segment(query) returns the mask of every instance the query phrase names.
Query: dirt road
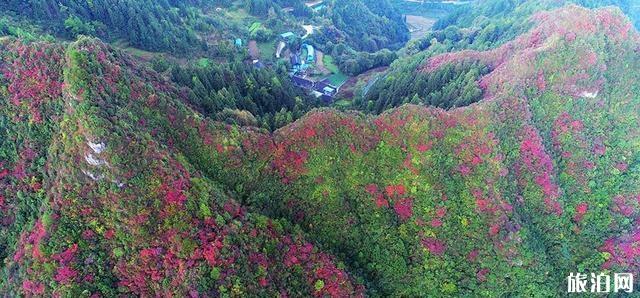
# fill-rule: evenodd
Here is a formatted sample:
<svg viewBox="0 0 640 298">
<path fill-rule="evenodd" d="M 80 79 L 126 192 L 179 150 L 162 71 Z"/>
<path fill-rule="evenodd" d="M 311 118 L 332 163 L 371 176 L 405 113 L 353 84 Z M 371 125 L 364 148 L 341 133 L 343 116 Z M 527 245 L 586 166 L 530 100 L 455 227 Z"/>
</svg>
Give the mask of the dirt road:
<svg viewBox="0 0 640 298">
<path fill-rule="evenodd" d="M 320 51 L 316 51 L 316 65 L 317 69 L 325 75 L 327 75 L 331 73 L 325 66 L 323 61 L 324 55 L 324 53 Z"/>
</svg>

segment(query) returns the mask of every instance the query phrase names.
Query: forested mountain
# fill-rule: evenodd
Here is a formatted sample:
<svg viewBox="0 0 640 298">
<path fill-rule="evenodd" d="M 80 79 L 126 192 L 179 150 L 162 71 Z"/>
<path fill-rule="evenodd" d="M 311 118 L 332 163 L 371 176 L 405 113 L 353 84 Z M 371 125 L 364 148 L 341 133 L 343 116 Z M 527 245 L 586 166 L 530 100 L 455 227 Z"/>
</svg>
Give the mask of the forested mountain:
<svg viewBox="0 0 640 298">
<path fill-rule="evenodd" d="M 416 104 L 422 104 L 446 109 L 465 106 L 478 101 L 482 98 L 482 90 L 477 82 L 481 77 L 489 72 L 489 68 L 481 62 L 473 61 L 464 61 L 448 64 L 432 72 L 417 72 L 416 70 L 425 60 L 425 53 L 402 60 L 395 64 L 389 74 L 385 74 L 384 78 L 369 88 L 362 98 L 356 100 L 355 104 L 363 110 L 378 113 L 407 103 Z"/>
<path fill-rule="evenodd" d="M 73 38 L 80 34 L 99 37 L 107 40 L 124 39 L 131 45 L 145 50 L 167 52 L 184 56 L 189 52 L 207 49 L 206 35 L 224 29 L 229 21 L 210 13 L 218 7 L 229 7 L 237 4 L 253 15 L 266 17 L 269 13 L 281 13 L 282 7 L 292 7 L 294 15 L 309 16 L 311 13 L 301 0 L 256 0 L 235 2 L 230 0 L 200 1 L 165 0 L 161 1 L 127 1 L 105 0 L 82 1 L 68 0 L 59 1 L 47 0 L 33 0 L 23 1 L 10 0 L 0 3 L 0 9 L 34 20 L 56 35 Z"/>
<path fill-rule="evenodd" d="M 324 105 L 321 101 L 307 95 L 291 83 L 285 65 L 257 68 L 249 63 L 250 55 L 240 47 L 234 47 L 231 39 L 223 38 L 207 51 L 203 51 L 207 46 L 198 35 L 213 30 L 223 31 L 237 25 L 225 24 L 221 26 L 220 20 L 203 14 L 200 9 L 212 10 L 219 5 L 238 5 L 259 16 L 263 13 L 257 7 L 264 7 L 269 10 L 275 7 L 280 11 L 281 6 L 304 4 L 299 1 L 250 1 L 239 2 L 227 1 L 202 2 L 198 1 L 127 2 L 111 3 L 86 2 L 52 3 L 38 1 L 26 2 L 17 1 L 1 4 L 23 18 L 0 19 L 0 33 L 18 37 L 24 40 L 50 39 L 54 37 L 41 37 L 33 32 L 59 34 L 68 38 L 83 35 L 98 36 L 109 42 L 115 38 L 125 38 L 139 48 L 170 53 L 183 59 L 179 60 L 170 55 L 151 53 L 146 54 L 156 70 L 165 74 L 182 89 L 185 100 L 207 116 L 224 122 L 258 126 L 273 130 L 283 126 L 304 115 L 309 109 Z M 41 27 L 37 30 L 26 30 L 22 28 L 30 17 L 43 21 L 32 23 Z M 216 64 L 209 58 L 195 59 L 204 53 L 212 54 L 216 59 Z M 174 33 L 190 35 L 185 39 L 176 37 Z M 184 57 L 190 58 L 192 62 L 184 64 Z M 136 15 L 139 19 L 128 16 L 127 11 Z M 61 28 L 56 22 L 65 19 Z M 281 23 L 278 17 L 274 17 L 275 23 Z M 163 23 L 159 28 L 155 22 Z M 134 22 L 141 26 L 131 26 Z M 137 39 L 138 34 L 145 39 Z"/>
<path fill-rule="evenodd" d="M 363 111 L 338 111 L 329 107 L 312 109 L 320 104 L 287 81 L 287 63 L 258 66 L 242 48 L 232 44 L 227 56 L 181 58 L 158 56 L 147 59 L 92 36 L 63 41 L 29 18 L 37 6 L 52 14 L 59 9 L 40 5 L 43 1 L 4 2 L 17 12 L 0 23 L 0 177 L 0 295 L 4 297 L 476 297 L 556 297 L 566 295 L 568 272 L 637 272 L 640 268 L 640 73 L 640 35 L 619 7 L 591 9 L 556 1 L 491 1 L 474 4 L 475 10 L 450 18 L 451 25 L 390 54 L 402 57 L 370 85 L 355 104 Z M 252 22 L 263 10 L 297 4 L 285 1 L 218 1 L 160 1 L 147 4 L 165 8 L 204 5 L 258 5 L 247 17 Z M 391 20 L 395 14 L 382 2 L 362 2 L 374 15 Z M 313 16 L 322 19 L 331 13 L 335 1 Z M 357 52 L 346 40 L 337 47 Z M 495 3 L 515 3 L 498 10 Z M 122 34 L 116 26 L 106 34 Z"/>
<path fill-rule="evenodd" d="M 636 1 L 632 0 L 576 0 L 560 1 L 546 0 L 538 1 L 516 0 L 491 0 L 487 1 L 478 1 L 473 7 L 473 9 L 466 9 L 462 8 L 447 17 L 440 20 L 434 26 L 435 29 L 444 29 L 452 25 L 463 27 L 467 27 L 479 25 L 478 21 L 482 22 L 499 20 L 503 23 L 510 23 L 521 20 L 523 18 L 513 18 L 514 13 L 522 15 L 529 14 L 533 11 L 556 8 L 571 3 L 590 8 L 594 8 L 608 6 L 614 6 L 619 8 L 632 19 L 634 24 L 640 24 L 640 12 L 638 9 Z M 528 4 L 525 6 L 521 5 Z"/>
<path fill-rule="evenodd" d="M 539 12 L 564 6 L 572 1 L 545 0 L 541 1 L 521 0 L 491 0 L 476 2 L 469 7 L 465 6 L 446 18 L 439 20 L 435 25 L 435 30 L 422 39 L 410 42 L 404 49 L 405 56 L 394 62 L 389 71 L 354 102 L 355 106 L 364 110 L 378 113 L 405 103 L 424 104 L 448 109 L 468 105 L 481 99 L 482 95 L 476 82 L 478 77 L 486 73 L 488 67 L 477 62 L 461 61 L 459 65 L 450 65 L 433 73 L 426 73 L 415 71 L 428 59 L 439 54 L 467 49 L 476 50 L 486 50 L 493 49 L 510 41 L 530 29 L 535 20 L 534 16 Z M 601 7 L 615 5 L 625 11 L 633 11 L 631 1 L 606 1 L 573 1 L 591 7 Z"/>
<path fill-rule="evenodd" d="M 106 0 L 84 1 L 65 0 L 61 1 L 18 1 L 13 0 L 0 2 L 0 10 L 38 24 L 47 33 L 72 40 L 80 35 L 97 37 L 109 42 L 126 41 L 126 45 L 149 51 L 168 53 L 182 57 L 187 57 L 195 53 L 208 52 L 219 54 L 221 41 L 243 37 L 256 39 L 237 23 L 237 15 L 231 15 L 219 9 L 239 9 L 267 22 L 271 26 L 261 31 L 271 39 L 274 34 L 273 30 L 293 31 L 297 28 L 289 18 L 297 18 L 304 23 L 313 20 L 314 11 L 301 0 L 263 0 L 167 1 L 124 1 Z M 385 49 L 399 49 L 409 39 L 409 33 L 402 16 L 388 1 L 336 0 L 322 4 L 329 11 L 321 14 L 324 26 L 311 39 L 315 45 L 327 52 L 334 52 L 339 68 L 347 74 L 356 75 L 372 68 L 389 65 L 397 57 L 388 51 L 379 51 Z M 284 9 L 291 9 L 290 14 Z"/>
<path fill-rule="evenodd" d="M 346 33 L 347 37 L 347 43 L 352 46 L 357 50 L 371 52 L 390 47 L 401 47 L 403 43 L 407 41 L 409 37 L 409 33 L 403 21 L 402 15 L 398 12 L 390 5 L 388 0 L 375 1 L 351 0 L 336 0 L 333 9 L 331 16 L 336 28 Z"/>
<path fill-rule="evenodd" d="M 34 0 L 24 1 L 9 0 L 0 3 L 0 9 L 7 10 L 36 20 L 52 30 L 56 34 L 72 37 L 80 34 L 98 36 L 106 38 L 123 38 L 129 41 L 132 45 L 145 49 L 184 53 L 188 50 L 204 46 L 203 42 L 197 36 L 196 29 L 212 28 L 215 24 L 194 13 L 193 7 L 181 1 L 118 1 L 110 0 L 76 1 L 72 0 L 54 1 L 50 0 L 38 1 Z"/>
<path fill-rule="evenodd" d="M 96 294 L 103 296 L 132 295 L 230 296 L 280 294 L 296 296 L 309 294 L 340 296 L 361 293 L 334 257 L 320 251 L 289 223 L 250 213 L 234 199 L 226 186 L 219 184 L 220 170 L 231 165 L 242 143 L 236 143 L 235 137 L 260 142 L 261 132 L 211 122 L 181 103 L 179 91 L 156 74 L 138 66 L 131 59 L 95 40 L 84 38 L 66 48 L 58 44 L 38 43 L 25 44 L 17 40 L 2 40 L 3 74 L 0 153 L 2 160 L 0 200 L 2 219 L 1 242 L 3 263 L 0 290 L 3 296 L 80 296 Z M 34 81 L 28 74 L 37 74 Z"/>
</svg>

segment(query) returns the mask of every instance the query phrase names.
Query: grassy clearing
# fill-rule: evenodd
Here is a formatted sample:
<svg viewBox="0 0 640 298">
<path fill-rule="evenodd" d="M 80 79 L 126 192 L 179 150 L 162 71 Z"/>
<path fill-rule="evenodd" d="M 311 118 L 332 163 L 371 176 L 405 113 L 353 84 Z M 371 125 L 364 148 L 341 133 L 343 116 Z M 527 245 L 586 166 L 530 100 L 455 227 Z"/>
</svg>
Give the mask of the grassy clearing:
<svg viewBox="0 0 640 298">
<path fill-rule="evenodd" d="M 334 73 L 334 74 L 327 77 L 327 80 L 333 85 L 338 87 L 345 83 L 348 79 L 349 78 L 347 75 L 340 73 Z"/>
<path fill-rule="evenodd" d="M 259 49 L 261 58 L 267 60 L 273 60 L 275 56 L 275 50 L 276 52 L 274 41 L 269 41 L 267 42 L 258 42 L 257 45 Z"/>
<path fill-rule="evenodd" d="M 328 55 L 325 54 L 323 58 L 323 62 L 326 69 L 333 73 L 333 74 L 328 77 L 327 78 L 331 84 L 338 87 L 344 84 L 349 78 L 349 77 L 341 72 L 335 62 L 332 56 Z"/>
<path fill-rule="evenodd" d="M 196 64 L 198 67 L 205 68 L 209 67 L 211 64 L 211 60 L 207 58 L 201 58 L 196 61 Z"/>
<path fill-rule="evenodd" d="M 326 69 L 335 74 L 341 73 L 340 72 L 340 71 L 334 60 L 332 56 L 325 54 L 323 58 L 323 62 Z"/>
<path fill-rule="evenodd" d="M 233 28 L 236 33 L 241 33 L 244 31 L 250 33 L 256 30 L 263 25 L 259 22 L 259 19 L 249 14 L 243 9 L 233 9 L 227 11 L 225 15 L 226 17 L 225 23 L 226 22 Z"/>
<path fill-rule="evenodd" d="M 159 53 L 152 52 L 143 50 L 130 46 L 130 45 L 127 41 L 123 39 L 119 39 L 112 43 L 111 42 L 112 46 L 119 48 L 124 50 L 130 54 L 147 60 L 152 58 Z"/>
<path fill-rule="evenodd" d="M 351 101 L 346 100 L 342 99 L 335 102 L 334 101 L 334 105 L 335 107 L 344 108 L 348 108 L 352 106 Z"/>
<path fill-rule="evenodd" d="M 421 38 L 425 36 L 430 32 L 432 27 L 436 23 L 437 19 L 433 18 L 429 18 L 421 16 L 410 15 L 406 15 L 407 24 L 411 31 L 411 39 L 417 39 Z"/>
</svg>

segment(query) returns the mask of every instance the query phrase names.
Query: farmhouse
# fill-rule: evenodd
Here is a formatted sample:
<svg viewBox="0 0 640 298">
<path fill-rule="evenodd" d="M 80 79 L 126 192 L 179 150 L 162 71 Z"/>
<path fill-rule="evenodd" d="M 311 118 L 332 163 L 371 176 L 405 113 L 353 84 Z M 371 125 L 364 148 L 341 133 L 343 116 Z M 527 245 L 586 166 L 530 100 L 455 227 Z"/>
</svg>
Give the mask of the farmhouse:
<svg viewBox="0 0 640 298">
<path fill-rule="evenodd" d="M 297 73 L 302 70 L 302 65 L 300 59 L 301 58 L 297 55 L 291 55 L 290 58 L 290 62 L 292 66 L 292 71 L 293 73 Z"/>
<path fill-rule="evenodd" d="M 293 75 L 292 77 L 291 75 L 292 82 L 297 86 L 306 89 L 313 89 L 315 82 L 309 79 L 295 75 Z"/>
<path fill-rule="evenodd" d="M 307 51 L 307 62 L 310 63 L 314 63 L 315 61 L 315 50 L 312 45 L 305 44 Z"/>
<path fill-rule="evenodd" d="M 291 78 L 294 85 L 309 91 L 317 97 L 321 97 L 325 102 L 329 103 L 333 101 L 334 97 L 337 93 L 338 89 L 337 87 L 333 86 L 326 80 L 318 81 L 314 81 L 310 79 L 300 76 L 296 75 L 292 75 Z"/>
</svg>

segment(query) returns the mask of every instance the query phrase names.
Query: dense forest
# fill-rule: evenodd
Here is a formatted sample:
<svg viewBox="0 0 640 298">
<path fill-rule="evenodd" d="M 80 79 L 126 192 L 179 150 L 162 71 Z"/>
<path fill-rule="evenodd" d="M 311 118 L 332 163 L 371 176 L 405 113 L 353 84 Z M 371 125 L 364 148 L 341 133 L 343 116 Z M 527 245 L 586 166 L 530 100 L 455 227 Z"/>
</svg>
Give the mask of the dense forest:
<svg viewBox="0 0 640 298">
<path fill-rule="evenodd" d="M 632 19 L 636 27 L 640 27 L 640 10 L 634 0 L 579 0 L 559 1 L 545 0 L 536 2 L 524 0 L 491 0 L 474 6 L 474 9 L 469 9 L 461 8 L 446 17 L 441 19 L 435 24 L 434 29 L 441 30 L 453 25 L 460 27 L 465 27 L 478 26 L 477 20 L 491 21 L 498 27 L 508 27 L 507 24 L 511 24 L 522 21 L 522 17 L 513 18 L 514 15 L 519 16 L 530 14 L 535 11 L 560 7 L 569 3 L 574 3 L 585 7 L 594 8 L 608 6 L 614 6 L 619 8 L 628 16 Z M 495 22 L 499 20 L 502 22 Z"/>
<path fill-rule="evenodd" d="M 310 8 L 305 5 L 304 1 L 300 0 L 243 0 L 243 5 L 251 14 L 259 16 L 267 16 L 271 10 L 272 14 L 278 12 L 283 8 L 288 7 L 292 9 L 292 13 L 296 16 L 301 17 L 310 17 L 313 13 Z M 221 5 L 229 5 L 231 1 L 222 1 L 220 2 L 227 2 Z"/>
<path fill-rule="evenodd" d="M 143 49 L 179 53 L 185 53 L 189 50 L 206 46 L 196 34 L 196 30 L 211 30 L 215 24 L 195 12 L 192 6 L 182 1 L 118 1 L 110 0 L 76 1 L 72 0 L 54 1 L 49 0 L 39 1 L 34 0 L 24 1 L 11 0 L 0 3 L 0 9 L 7 10 L 38 21 L 55 33 L 71 38 L 81 34 L 101 37 L 110 39 L 124 38 L 132 45 Z"/>
<path fill-rule="evenodd" d="M 0 21 L 0 297 L 555 297 L 567 295 L 567 272 L 608 274 L 640 271 L 640 33 L 633 26 L 632 1 L 486 0 L 463 6 L 424 37 L 408 42 L 401 15 L 391 1 L 328 1 L 318 10 L 296 0 L 134 1 L 29 1 L 2 1 Z M 298 36 L 309 23 L 317 27 L 308 38 L 296 37 L 286 43 L 311 44 L 328 56 L 325 67 L 340 68 L 352 76 L 389 63 L 389 68 L 363 76 L 350 105 L 327 107 L 311 93 L 294 86 L 290 59 L 261 61 L 254 52 L 268 52 L 281 42 L 280 31 L 291 30 Z M 138 20 L 147 33 L 166 40 L 132 48 L 114 40 L 134 41 L 121 23 Z M 271 37 L 246 43 L 258 30 L 271 31 Z"/>
<path fill-rule="evenodd" d="M 481 98 L 478 87 L 473 81 L 480 75 L 484 75 L 491 67 L 466 63 L 466 65 L 451 65 L 437 71 L 438 73 L 450 68 L 454 71 L 450 74 L 441 76 L 433 73 L 427 74 L 419 71 L 419 65 L 426 63 L 427 59 L 439 54 L 467 49 L 476 50 L 486 50 L 493 49 L 513 39 L 530 29 L 533 23 L 531 17 L 539 12 L 560 7 L 566 3 L 560 1 L 492 0 L 475 3 L 465 9 L 466 5 L 436 23 L 433 31 L 423 38 L 412 41 L 405 46 L 403 59 L 396 60 L 387 72 L 355 100 L 355 105 L 362 109 L 379 113 L 385 110 L 406 103 L 433 105 L 447 109 L 475 102 Z M 590 7 L 599 7 L 617 5 L 624 11 L 632 11 L 631 1 L 606 1 L 576 1 L 576 3 Z M 453 79 L 441 84 L 440 78 L 447 78 L 453 75 Z M 435 75 L 439 84 L 429 84 Z M 436 94 L 431 86 L 441 88 Z M 439 97 L 434 103 L 433 95 Z"/>
<path fill-rule="evenodd" d="M 299 88 L 294 87 L 286 73 L 286 69 L 257 68 L 252 65 L 239 61 L 233 63 L 223 64 L 208 63 L 204 66 L 196 65 L 188 67 L 173 65 L 170 70 L 173 81 L 189 89 L 189 102 L 200 110 L 204 115 L 214 119 L 232 124 L 259 126 L 269 129 L 275 129 L 290 123 L 304 115 L 311 108 L 321 106 L 321 101 L 305 94 Z"/>
<path fill-rule="evenodd" d="M 422 62 L 423 56 L 412 57 L 412 61 L 401 61 L 394 70 L 392 77 L 385 77 L 381 83 L 372 85 L 363 96 L 364 100 L 356 99 L 354 104 L 367 112 L 379 113 L 406 103 L 421 104 L 447 109 L 466 106 L 482 99 L 482 91 L 478 83 L 481 76 L 486 75 L 489 71 L 488 67 L 477 62 L 464 61 L 460 63 L 448 64 L 432 72 L 423 72 L 415 73 L 417 64 Z"/>
<path fill-rule="evenodd" d="M 365 51 L 372 52 L 386 48 L 399 48 L 409 39 L 409 33 L 404 23 L 402 16 L 396 9 L 392 7 L 388 0 L 375 1 L 349 0 L 335 0 L 331 17 L 337 29 L 346 33 L 347 39 L 347 44 L 360 51 Z"/>
<path fill-rule="evenodd" d="M 309 20 L 315 13 L 300 0 L 275 0 L 243 1 L 219 0 L 209 2 L 203 1 L 126 1 L 99 0 L 90 2 L 66 0 L 62 1 L 11 1 L 0 3 L 0 8 L 17 15 L 29 18 L 54 35 L 72 39 L 80 35 L 99 37 L 107 41 L 126 40 L 130 46 L 150 51 L 165 52 L 180 56 L 206 51 L 216 54 L 220 53 L 221 43 L 209 44 L 208 35 L 220 35 L 230 39 L 246 33 L 246 28 L 239 28 L 223 14 L 211 13 L 220 7 L 239 7 L 259 18 L 267 18 L 270 28 L 260 28 L 258 37 L 254 34 L 249 37 L 260 40 L 270 40 L 274 34 L 273 30 L 292 30 L 292 25 L 283 9 L 290 8 L 293 17 Z M 356 75 L 376 67 L 389 65 L 396 57 L 392 52 L 379 50 L 401 48 L 408 39 L 409 35 L 402 16 L 388 1 L 340 1 L 332 1 L 327 17 L 328 23 L 313 38 L 312 43 L 327 52 L 333 53 L 340 70 L 349 75 Z"/>
</svg>

